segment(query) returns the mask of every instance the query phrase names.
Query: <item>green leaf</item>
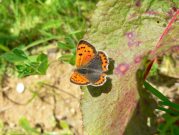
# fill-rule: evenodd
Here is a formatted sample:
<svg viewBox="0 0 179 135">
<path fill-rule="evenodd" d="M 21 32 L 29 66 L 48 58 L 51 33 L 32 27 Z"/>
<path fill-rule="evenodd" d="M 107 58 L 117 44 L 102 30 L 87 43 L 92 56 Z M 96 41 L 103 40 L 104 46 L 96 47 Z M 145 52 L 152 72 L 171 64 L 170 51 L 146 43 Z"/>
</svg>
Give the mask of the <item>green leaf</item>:
<svg viewBox="0 0 179 135">
<path fill-rule="evenodd" d="M 48 66 L 48 59 L 47 55 L 43 54 L 40 54 L 37 58 L 37 62 L 39 63 L 38 72 L 39 70 L 40 74 L 44 75 L 46 73 Z"/>
<path fill-rule="evenodd" d="M 15 63 L 24 61 L 28 59 L 28 58 L 25 52 L 18 48 L 17 48 L 13 49 L 13 50 L 2 55 L 1 56 L 1 57 L 10 62 Z"/>
<path fill-rule="evenodd" d="M 175 35 L 179 35 L 179 25 L 172 15 L 168 15 L 165 13 L 171 12 L 174 5 L 169 1 L 162 2 L 151 0 L 144 0 L 140 1 L 128 0 L 123 1 L 117 0 L 105 0 L 100 2 L 97 4 L 97 8 L 91 19 L 92 24 L 89 31 L 85 36 L 87 41 L 94 45 L 96 49 L 105 51 L 110 59 L 110 64 L 109 69 L 112 74 L 108 77 L 110 77 L 104 85 L 99 87 L 93 87 L 91 86 L 83 87 L 84 94 L 81 101 L 81 108 L 83 117 L 84 133 L 92 135 L 114 134 L 137 135 L 149 135 L 155 132 L 153 129 L 155 129 L 155 123 L 151 124 L 151 127 L 147 126 L 146 121 L 149 116 L 153 122 L 155 119 L 153 112 L 155 102 L 148 102 L 152 99 L 146 96 L 145 89 L 143 89 L 143 77 L 138 75 L 141 75 L 140 71 L 144 65 L 141 65 L 143 57 L 147 55 L 152 49 L 155 53 L 150 55 L 151 61 L 163 52 L 164 53 L 172 47 L 177 46 L 179 38 Z M 161 44 L 161 47 L 156 47 L 160 38 L 160 43 L 164 43 L 163 40 L 166 40 L 166 46 Z M 168 34 L 167 32 L 169 27 L 167 24 L 173 24 Z M 167 101 L 169 100 L 161 95 L 160 96 L 163 100 Z M 174 22 L 169 23 L 170 19 L 174 19 Z M 164 30 L 166 32 L 163 37 Z"/>
<path fill-rule="evenodd" d="M 16 68 L 18 72 L 18 75 L 19 77 L 25 77 L 26 76 L 32 75 L 36 73 L 34 72 L 34 68 L 32 67 L 31 66 L 35 65 L 34 63 L 31 63 L 30 65 L 24 64 L 24 65 L 16 65 Z M 30 65 L 31 65 L 31 66 Z"/>
<path fill-rule="evenodd" d="M 58 43 L 58 47 L 61 49 L 67 50 L 71 50 L 75 49 L 76 51 L 76 45 L 73 38 L 71 38 L 73 37 L 69 35 L 65 37 L 65 43 L 61 42 Z"/>
<path fill-rule="evenodd" d="M 65 39 L 66 42 L 71 49 L 76 48 L 76 45 L 73 38 L 70 36 L 66 36 Z"/>
<path fill-rule="evenodd" d="M 69 62 L 70 62 L 71 65 L 75 65 L 76 55 L 72 55 L 72 56 Z"/>
<path fill-rule="evenodd" d="M 47 55 L 43 54 L 41 54 L 37 56 L 36 57 L 36 58 L 34 61 L 35 56 L 34 58 L 30 58 L 33 59 L 33 60 L 33 61 L 27 61 L 23 64 L 20 64 L 16 65 L 16 68 L 19 74 L 19 77 L 22 77 L 32 75 L 38 74 L 39 75 L 44 75 L 46 73 L 48 66 L 48 59 Z"/>
<path fill-rule="evenodd" d="M 25 59 L 27 59 L 27 56 L 24 51 L 23 51 L 18 48 L 14 48 L 12 51 L 14 54 Z"/>
<path fill-rule="evenodd" d="M 71 45 L 60 42 L 59 41 L 58 46 L 61 50 L 62 49 L 66 50 L 71 49 L 74 47 L 72 46 Z"/>
<path fill-rule="evenodd" d="M 69 125 L 68 125 L 67 121 L 63 120 L 60 120 L 60 127 L 62 127 L 62 129 L 69 129 Z"/>
<path fill-rule="evenodd" d="M 75 60 L 76 56 L 71 54 L 64 54 L 66 55 L 62 55 L 59 59 L 60 60 L 71 64 L 72 65 L 76 64 L 75 63 Z"/>
<path fill-rule="evenodd" d="M 19 125 L 27 132 L 32 134 L 33 133 L 38 133 L 38 131 L 34 128 L 32 128 L 28 120 L 24 117 L 22 117 L 19 121 Z"/>
</svg>

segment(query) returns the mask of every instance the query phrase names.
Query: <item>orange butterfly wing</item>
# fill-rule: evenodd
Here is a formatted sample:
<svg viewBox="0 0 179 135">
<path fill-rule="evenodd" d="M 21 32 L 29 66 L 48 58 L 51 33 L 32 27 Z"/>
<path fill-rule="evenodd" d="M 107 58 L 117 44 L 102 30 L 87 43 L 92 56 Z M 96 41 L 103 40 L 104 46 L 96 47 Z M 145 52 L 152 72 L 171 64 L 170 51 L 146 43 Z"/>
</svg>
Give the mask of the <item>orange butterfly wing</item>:
<svg viewBox="0 0 179 135">
<path fill-rule="evenodd" d="M 87 64 L 96 56 L 97 52 L 95 48 L 89 43 L 87 41 L 81 40 L 78 45 L 77 47 L 76 60 L 76 64 L 77 68 L 83 66 Z"/>
<path fill-rule="evenodd" d="M 98 55 L 99 55 L 102 63 L 101 67 L 102 66 L 103 73 L 104 72 L 108 71 L 109 60 L 106 54 L 102 51 L 98 51 Z"/>
<path fill-rule="evenodd" d="M 88 79 L 83 75 L 75 71 L 74 71 L 71 76 L 70 81 L 73 83 L 80 85 L 88 85 L 90 83 Z"/>
<path fill-rule="evenodd" d="M 106 81 L 106 76 L 108 76 L 104 73 L 103 72 L 100 76 L 99 80 L 94 83 L 93 86 L 99 86 L 103 85 Z"/>
</svg>

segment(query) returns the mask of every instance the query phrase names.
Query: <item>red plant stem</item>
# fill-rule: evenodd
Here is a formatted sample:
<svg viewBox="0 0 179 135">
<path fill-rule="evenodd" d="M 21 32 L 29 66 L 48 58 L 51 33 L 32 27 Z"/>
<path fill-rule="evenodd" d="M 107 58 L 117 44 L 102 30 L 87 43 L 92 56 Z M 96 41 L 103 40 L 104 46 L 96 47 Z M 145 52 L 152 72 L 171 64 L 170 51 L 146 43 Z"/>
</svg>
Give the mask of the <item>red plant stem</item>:
<svg viewBox="0 0 179 135">
<path fill-rule="evenodd" d="M 160 43 L 165 35 L 167 34 L 172 26 L 172 24 L 176 21 L 177 17 L 179 14 L 179 9 L 178 9 L 175 14 L 170 21 L 165 29 L 158 42 L 156 46 L 157 47 L 161 46 L 160 45 Z"/>
<path fill-rule="evenodd" d="M 145 81 L 147 77 L 153 64 L 155 60 L 155 59 L 149 62 L 151 63 L 148 64 L 146 69 L 144 73 L 144 79 Z"/>
<path fill-rule="evenodd" d="M 163 38 L 166 34 L 168 34 L 169 31 L 172 26 L 172 24 L 176 21 L 177 17 L 179 14 L 179 9 L 178 9 L 175 14 L 170 21 L 164 31 L 160 37 L 155 49 L 150 53 L 153 53 L 153 55 L 155 51 L 159 46 L 160 48 L 160 44 Z M 146 79 L 148 74 L 149 73 L 151 68 L 153 64 L 156 59 L 157 58 L 155 58 L 151 60 L 146 69 L 144 75 L 144 79 Z"/>
</svg>

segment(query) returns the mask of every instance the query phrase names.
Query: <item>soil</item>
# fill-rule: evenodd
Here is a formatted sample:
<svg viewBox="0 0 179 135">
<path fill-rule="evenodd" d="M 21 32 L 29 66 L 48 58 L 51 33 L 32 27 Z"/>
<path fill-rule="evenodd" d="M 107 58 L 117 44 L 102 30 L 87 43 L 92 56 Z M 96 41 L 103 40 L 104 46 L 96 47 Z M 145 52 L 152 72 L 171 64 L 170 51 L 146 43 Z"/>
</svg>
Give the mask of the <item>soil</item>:
<svg viewBox="0 0 179 135">
<path fill-rule="evenodd" d="M 17 126 L 20 118 L 24 116 L 28 119 L 33 128 L 39 124 L 42 130 L 48 131 L 61 130 L 57 123 L 61 120 L 66 120 L 69 125 L 70 125 L 71 129 L 74 134 L 82 134 L 82 119 L 80 109 L 80 103 L 79 103 L 81 95 L 81 91 L 78 85 L 73 84 L 69 81 L 70 75 L 74 67 L 69 64 L 61 62 L 57 60 L 57 55 L 53 55 L 49 57 L 50 64 L 47 72 L 44 76 L 35 75 L 27 77 L 21 79 L 11 75 L 11 76 L 7 75 L 4 80 L 2 90 L 0 97 L 0 118 L 8 127 L 13 128 Z M 23 93 L 19 93 L 15 90 L 18 83 L 23 83 L 25 88 Z"/>
</svg>

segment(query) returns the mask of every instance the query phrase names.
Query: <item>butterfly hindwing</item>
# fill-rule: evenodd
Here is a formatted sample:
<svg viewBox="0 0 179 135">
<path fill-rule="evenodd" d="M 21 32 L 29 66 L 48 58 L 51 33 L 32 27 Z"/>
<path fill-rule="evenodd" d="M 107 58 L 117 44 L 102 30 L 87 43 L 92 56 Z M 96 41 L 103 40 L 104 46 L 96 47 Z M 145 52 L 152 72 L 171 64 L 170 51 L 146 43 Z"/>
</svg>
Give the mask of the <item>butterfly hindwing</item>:
<svg viewBox="0 0 179 135">
<path fill-rule="evenodd" d="M 83 75 L 78 72 L 74 71 L 71 76 L 70 81 L 73 83 L 80 85 L 88 85 L 90 83 L 88 79 Z"/>
<path fill-rule="evenodd" d="M 84 85 L 88 85 L 89 84 L 95 86 L 99 86 L 105 83 L 106 81 L 106 74 L 98 71 L 99 70 L 94 70 L 90 69 L 86 68 L 88 69 L 83 68 L 85 69 L 81 68 L 83 69 L 78 69 L 75 71 L 84 77 L 88 80 L 89 80 L 89 83 L 88 84 L 84 84 Z M 79 81 L 78 79 L 77 81 Z"/>
<path fill-rule="evenodd" d="M 103 51 L 99 51 L 98 54 L 101 60 L 101 67 L 103 72 L 106 72 L 108 70 L 109 60 L 107 56 Z"/>
<path fill-rule="evenodd" d="M 106 76 L 108 76 L 104 73 L 102 73 L 101 75 L 100 73 L 99 79 L 95 82 L 92 84 L 95 86 L 99 86 L 103 85 L 106 81 Z"/>
<path fill-rule="evenodd" d="M 78 45 L 77 47 L 76 58 L 76 64 L 77 68 L 83 66 L 87 64 L 94 58 L 97 53 L 95 48 L 89 43 L 87 41 L 81 40 Z"/>
<path fill-rule="evenodd" d="M 89 72 L 91 73 L 87 74 L 87 77 L 91 83 L 91 85 L 95 86 L 99 86 L 103 85 L 106 81 L 106 76 L 108 76 L 104 73 L 102 72 L 106 72 L 108 69 L 109 61 L 107 55 L 102 51 L 98 51 L 98 53 L 94 59 L 92 60 L 91 61 L 86 67 L 89 71 L 92 70 L 90 71 L 95 71 L 93 72 Z"/>
</svg>

